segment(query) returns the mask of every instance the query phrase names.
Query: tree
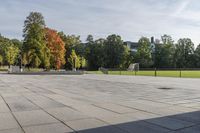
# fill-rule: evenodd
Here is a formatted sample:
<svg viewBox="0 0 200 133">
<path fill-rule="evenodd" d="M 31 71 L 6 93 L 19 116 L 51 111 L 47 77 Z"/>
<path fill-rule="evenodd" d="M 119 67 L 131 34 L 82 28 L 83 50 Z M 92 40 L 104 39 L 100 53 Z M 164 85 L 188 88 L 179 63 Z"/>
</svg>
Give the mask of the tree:
<svg viewBox="0 0 200 133">
<path fill-rule="evenodd" d="M 161 39 L 164 45 L 171 44 L 175 43 L 174 42 L 174 41 L 170 35 L 163 34 L 165 35 L 161 36 Z"/>
<path fill-rule="evenodd" d="M 153 65 L 152 58 L 152 50 L 150 42 L 148 38 L 144 37 L 143 37 L 139 40 L 138 44 L 139 44 L 135 57 L 135 61 L 140 64 L 141 67 L 151 67 Z"/>
<path fill-rule="evenodd" d="M 8 66 L 15 64 L 17 62 L 17 58 L 19 54 L 19 50 L 18 46 L 14 44 L 11 40 L 0 35 L 0 55 L 2 59 L 1 60 L 1 66 L 2 64 L 5 65 L 10 65 Z"/>
<path fill-rule="evenodd" d="M 50 57 L 50 64 L 51 64 L 53 68 L 57 69 L 57 70 L 61 68 L 61 66 L 65 64 L 65 54 L 66 50 L 65 49 L 65 45 L 59 34 L 58 35 L 57 31 L 49 28 L 45 28 L 45 35 L 47 47 L 47 49 L 49 49 L 51 54 Z"/>
<path fill-rule="evenodd" d="M 103 67 L 105 62 L 104 63 L 105 53 L 104 49 L 105 45 L 105 41 L 107 40 L 103 39 L 99 39 L 95 41 L 95 42 L 91 44 L 91 43 L 86 46 L 85 51 L 86 51 L 85 54 L 86 59 L 88 64 L 88 66 L 90 70 L 98 70 L 99 67 Z"/>
<path fill-rule="evenodd" d="M 118 68 L 124 63 L 126 54 L 127 54 L 126 52 L 126 48 L 123 44 L 123 41 L 119 35 L 117 35 L 113 34 L 113 35 L 108 36 L 105 43 L 104 49 L 105 59 L 104 57 L 105 67 L 108 68 Z"/>
<path fill-rule="evenodd" d="M 77 54 L 81 54 L 80 56 L 84 56 L 82 54 L 84 54 L 84 47 L 81 43 L 80 36 L 70 35 L 68 35 L 68 36 L 63 33 L 64 32 L 59 32 L 59 34 L 65 45 L 66 52 L 65 55 L 66 66 L 65 64 L 66 69 L 71 69 L 71 67 L 72 67 L 70 62 L 68 62 L 68 58 L 69 58 L 71 53 L 74 48 L 75 50 L 77 53 Z"/>
<path fill-rule="evenodd" d="M 22 49 L 23 54 L 28 54 L 33 56 L 27 56 L 28 64 L 27 64 L 28 66 L 37 67 L 41 65 L 41 63 L 42 63 L 44 67 L 46 62 L 45 60 L 43 52 L 45 48 L 45 39 L 44 41 L 45 35 L 44 31 L 45 23 L 44 18 L 41 13 L 37 12 L 31 12 L 27 18 L 26 19 L 24 23 L 24 27 L 23 34 L 24 40 L 23 44 Z M 33 53 L 29 54 L 31 53 L 29 52 L 35 52 Z"/>
<path fill-rule="evenodd" d="M 23 42 L 17 39 L 12 39 L 11 41 L 15 47 L 16 46 L 21 52 L 22 48 Z"/>
<path fill-rule="evenodd" d="M 0 54 L 0 67 L 3 63 L 3 58 Z"/>
<path fill-rule="evenodd" d="M 79 57 L 80 59 L 80 68 L 86 68 L 87 66 L 87 62 L 85 58 L 83 57 Z"/>
<path fill-rule="evenodd" d="M 195 63 L 195 67 L 200 68 L 200 44 L 199 44 L 196 49 L 194 53 L 195 53 L 195 56 L 193 60 Z"/>
<path fill-rule="evenodd" d="M 175 61 L 176 67 L 183 68 L 192 67 L 193 65 L 192 60 L 194 52 L 194 43 L 190 40 L 192 39 L 186 38 L 181 38 L 183 39 L 179 39 L 177 45 L 176 43 L 175 57 Z"/>
<path fill-rule="evenodd" d="M 12 39 L 11 41 L 13 44 L 13 46 L 17 47 L 19 51 L 19 54 L 17 58 L 16 59 L 16 65 L 17 65 L 21 66 L 22 52 L 22 48 L 23 42 L 17 39 Z"/>
<path fill-rule="evenodd" d="M 9 65 L 9 66 L 14 64 L 19 53 L 19 49 L 17 47 L 13 46 L 8 46 L 10 47 L 7 47 L 5 54 L 5 58 L 7 61 Z"/>
<path fill-rule="evenodd" d="M 72 67 L 72 69 L 80 68 L 81 64 L 80 63 L 80 59 L 76 54 L 75 50 L 72 50 L 72 51 L 69 58 L 68 59 L 68 60 Z"/>
<path fill-rule="evenodd" d="M 159 68 L 174 67 L 174 56 L 175 48 L 173 38 L 172 40 L 171 36 L 167 35 L 162 35 L 164 36 L 161 36 L 162 43 L 156 43 L 155 46 L 155 50 L 154 57 L 155 55 L 154 59 L 155 67 Z"/>
<path fill-rule="evenodd" d="M 92 35 L 88 35 L 86 41 L 86 42 L 91 43 L 95 42 L 94 41 L 94 39 Z"/>
</svg>

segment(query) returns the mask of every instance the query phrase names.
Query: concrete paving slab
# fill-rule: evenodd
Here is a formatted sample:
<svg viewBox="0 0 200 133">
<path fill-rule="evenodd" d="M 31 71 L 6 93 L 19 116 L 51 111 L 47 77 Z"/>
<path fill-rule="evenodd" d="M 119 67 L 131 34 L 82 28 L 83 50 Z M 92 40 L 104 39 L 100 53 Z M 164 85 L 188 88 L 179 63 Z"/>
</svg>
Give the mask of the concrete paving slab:
<svg viewBox="0 0 200 133">
<path fill-rule="evenodd" d="M 131 133 L 166 133 L 170 131 L 171 130 L 169 130 L 165 128 L 163 128 L 159 126 L 152 124 L 147 123 L 142 121 L 138 122 L 132 122 L 121 124 L 115 126 L 119 126 L 118 127 L 125 130 Z"/>
<path fill-rule="evenodd" d="M 149 133 L 176 132 L 195 132 L 199 130 L 197 125 L 200 125 L 200 115 L 199 110 L 200 92 L 199 88 L 200 84 L 200 79 L 170 78 L 130 76 L 100 75 L 78 75 L 74 76 L 70 75 L 10 75 L 2 74 L 0 80 L 0 133 L 4 131 L 5 132 L 20 131 L 20 127 L 17 122 L 25 129 L 25 132 L 63 132 L 66 123 L 67 124 L 71 125 L 74 129 L 84 133 L 109 132 Z M 168 90 L 158 89 L 163 87 L 173 88 Z M 61 121 L 65 122 L 64 126 L 59 122 Z M 62 130 L 56 130 L 57 125 Z M 16 119 L 12 116 L 12 112 L 15 115 Z M 6 103 L 8 104 L 9 108 L 7 107 Z"/>
<path fill-rule="evenodd" d="M 53 123 L 60 122 L 58 121 L 54 118 L 48 114 L 41 110 L 35 110 L 33 111 L 28 111 L 18 112 L 14 112 L 14 114 L 17 119 L 22 126 L 26 126 L 35 125 L 44 124 Z"/>
<path fill-rule="evenodd" d="M 45 97 L 40 94 L 36 95 L 37 94 L 32 95 L 34 94 L 30 95 L 26 94 L 25 97 L 41 108 L 45 109 L 52 108 L 65 107 L 65 105 L 55 101 L 55 100 L 50 99 Z"/>
<path fill-rule="evenodd" d="M 63 108 L 48 109 L 46 110 L 47 112 L 61 121 L 69 121 L 76 120 L 80 119 L 89 118 L 89 116 L 87 116 L 82 113 L 67 107 Z"/>
<path fill-rule="evenodd" d="M 111 117 L 117 115 L 115 114 L 119 114 L 108 110 L 97 107 L 93 105 L 80 105 L 75 107 L 74 108 L 83 113 L 86 115 L 99 118 L 104 117 Z"/>
<path fill-rule="evenodd" d="M 25 132 L 28 133 L 73 133 L 73 130 L 68 127 L 65 125 L 61 123 L 54 123 L 52 124 L 46 124 L 35 126 L 24 127 Z"/>
<path fill-rule="evenodd" d="M 199 126 L 195 126 L 181 130 L 180 129 L 179 133 L 199 133 L 200 131 L 200 126 L 198 125 Z"/>
<path fill-rule="evenodd" d="M 9 129 L 7 130 L 0 130 L 0 133 L 25 133 L 20 129 Z"/>
<path fill-rule="evenodd" d="M 95 128 L 106 126 L 107 124 L 99 120 L 93 118 L 89 118 L 87 119 L 83 119 L 71 121 L 66 122 L 64 122 L 75 130 L 78 131 L 90 129 Z"/>
<path fill-rule="evenodd" d="M 95 104 L 95 106 L 109 110 L 114 112 L 123 114 L 124 113 L 136 112 L 138 110 L 136 110 L 132 108 L 125 107 L 120 105 L 109 103 L 103 103 L 99 104 Z"/>
<path fill-rule="evenodd" d="M 0 101 L 0 113 L 9 112 L 10 111 L 8 107 L 4 101 Z"/>
<path fill-rule="evenodd" d="M 199 124 L 200 124 L 200 111 L 196 111 L 194 112 L 190 112 L 174 115 L 169 117 L 176 119 L 182 120 L 194 123 Z"/>
<path fill-rule="evenodd" d="M 21 101 L 15 100 L 17 101 L 9 102 L 8 104 L 10 108 L 13 112 L 26 111 L 37 110 L 41 109 L 40 108 L 29 101 L 27 100 Z"/>
<path fill-rule="evenodd" d="M 16 128 L 20 128 L 20 127 L 17 122 L 14 118 L 11 113 L 0 113 L 0 130 L 12 129 Z"/>
<path fill-rule="evenodd" d="M 171 118 L 165 117 L 160 117 L 162 118 L 157 118 L 146 120 L 144 121 L 148 121 L 147 122 L 162 126 L 163 127 L 173 130 L 176 130 L 185 128 L 190 127 L 196 124 L 193 123 L 184 121 Z"/>
</svg>

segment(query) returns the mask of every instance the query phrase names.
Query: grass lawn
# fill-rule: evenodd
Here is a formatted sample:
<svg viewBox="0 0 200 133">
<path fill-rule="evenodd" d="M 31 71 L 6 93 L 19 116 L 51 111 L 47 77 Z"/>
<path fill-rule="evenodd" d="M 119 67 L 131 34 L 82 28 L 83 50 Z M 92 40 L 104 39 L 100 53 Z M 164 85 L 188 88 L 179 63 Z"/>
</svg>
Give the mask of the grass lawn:
<svg viewBox="0 0 200 133">
<path fill-rule="evenodd" d="M 200 70 L 198 71 L 199 70 L 191 71 L 181 71 L 181 74 L 180 73 L 180 71 L 169 71 L 171 70 L 167 71 L 169 70 L 164 71 L 160 70 L 162 71 L 157 71 L 157 76 L 164 77 L 180 77 L 180 75 L 184 78 L 184 77 L 187 78 L 200 78 Z M 128 71 L 108 71 L 108 74 L 113 75 L 135 75 L 135 74 L 139 76 L 155 76 L 155 71 L 139 71 L 135 73 L 136 72 Z M 104 74 L 100 71 L 89 71 L 86 73 L 93 74 Z"/>
</svg>

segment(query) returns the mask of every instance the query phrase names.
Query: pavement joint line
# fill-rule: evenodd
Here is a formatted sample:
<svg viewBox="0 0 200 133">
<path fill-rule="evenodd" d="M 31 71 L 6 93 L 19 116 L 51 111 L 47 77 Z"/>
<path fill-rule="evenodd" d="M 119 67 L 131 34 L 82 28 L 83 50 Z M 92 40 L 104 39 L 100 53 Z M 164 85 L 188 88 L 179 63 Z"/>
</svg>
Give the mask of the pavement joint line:
<svg viewBox="0 0 200 133">
<path fill-rule="evenodd" d="M 13 113 L 10 107 L 2 95 L 0 95 L 3 100 L 9 109 L 10 112 L 12 116 L 16 121 L 20 127 L 23 133 L 24 132 L 25 133 L 25 131 L 22 126 L 17 119 Z"/>
<path fill-rule="evenodd" d="M 132 107 L 120 104 L 116 104 L 118 105 L 126 107 L 140 111 L 152 114 L 156 115 L 160 115 L 160 114 L 149 112 L 145 110 L 139 109 Z"/>
<path fill-rule="evenodd" d="M 143 100 L 152 101 L 153 102 L 166 104 L 172 106 L 177 106 L 184 107 L 190 109 L 196 109 L 191 107 L 186 107 L 180 104 L 186 104 L 184 103 L 172 104 L 158 101 L 150 100 L 152 99 L 149 100 L 141 98 Z M 190 103 L 194 103 L 192 102 L 187 102 Z M 139 97 L 139 99 L 140 99 L 140 98 Z"/>
<path fill-rule="evenodd" d="M 60 120 L 54 116 L 52 115 L 42 108 L 29 99 L 25 97 L 28 101 L 37 106 L 43 111 L 49 115 L 63 124 L 69 128 L 74 132 L 76 132 L 73 128 L 66 124 L 64 121 Z M 37 93 L 36 92 L 36 94 L 37 94 Z"/>
<path fill-rule="evenodd" d="M 67 105 L 72 105 L 69 107 L 75 107 L 82 104 L 81 100 L 85 100 L 84 104 L 85 103 L 92 105 L 97 105 L 97 108 L 101 108 L 95 101 L 102 103 L 111 103 L 129 108 L 133 108 L 137 112 L 141 111 L 141 117 L 139 116 L 145 123 L 143 124 L 141 122 L 141 126 L 145 126 L 149 127 L 147 123 L 150 122 L 150 127 L 154 124 L 155 125 L 155 129 L 164 126 L 171 129 L 176 129 L 177 131 L 181 130 L 195 130 L 193 129 L 185 129 L 188 128 L 194 127 L 199 124 L 197 118 L 199 113 L 194 112 L 199 111 L 194 105 L 199 104 L 196 102 L 200 96 L 200 94 L 198 95 L 199 89 L 198 91 L 199 80 L 195 81 L 190 81 L 185 84 L 185 80 L 169 80 L 169 83 L 173 83 L 171 85 L 183 86 L 184 89 L 173 91 L 168 91 L 167 95 L 162 92 L 155 89 L 156 87 L 152 84 L 163 84 L 157 81 L 164 81 L 167 79 L 160 79 L 158 78 L 154 79 L 148 78 L 144 78 L 138 79 L 139 84 L 141 80 L 148 81 L 140 83 L 147 83 L 147 85 L 143 86 L 137 85 L 134 87 L 129 87 L 134 85 L 130 83 L 137 82 L 136 78 L 135 81 L 127 80 L 130 77 L 119 79 L 121 78 L 115 78 L 111 76 L 107 78 L 89 76 L 82 76 L 78 79 L 74 78 L 68 81 L 64 78 L 65 79 L 54 77 L 49 77 L 51 78 L 45 77 L 41 78 L 37 76 L 31 77 L 25 77 L 23 82 L 19 82 L 23 77 L 20 77 L 20 80 L 16 77 L 9 77 L 4 79 L 4 76 L 0 79 L 9 84 L 4 87 L 0 87 L 0 93 L 1 97 L 5 98 L 4 102 L 8 102 L 7 106 L 10 106 L 9 110 L 11 110 L 9 114 L 11 117 L 11 113 L 15 114 L 11 109 L 13 109 L 9 102 L 6 97 L 18 95 L 26 98 L 29 102 L 33 103 L 43 111 L 48 114 L 48 107 L 53 109 L 57 107 L 59 112 L 60 105 L 59 107 L 52 105 L 50 100 L 60 103 L 67 103 L 62 107 L 67 107 Z M 152 121 L 144 121 L 146 120 L 156 118 L 160 121 L 159 116 L 166 118 L 166 122 L 170 121 L 168 126 Z M 174 115 L 185 114 L 187 117 L 187 113 L 189 113 L 189 116 L 195 119 L 194 121 L 180 117 L 173 117 Z M 73 104 L 64 99 L 64 97 L 68 98 L 75 98 L 79 104 Z M 84 85 L 79 86 L 71 92 L 70 90 L 72 86 L 76 85 L 75 82 L 79 83 Z M 130 102 L 135 100 L 135 97 L 140 100 L 144 101 L 144 105 L 139 102 Z M 120 117 L 117 117 L 117 123 L 123 123 L 124 119 Z M 108 107 L 108 110 L 112 113 L 113 109 L 115 112 L 115 106 Z M 156 81 L 151 84 L 154 87 L 148 87 L 148 83 L 151 81 Z M 84 99 L 83 94 L 88 95 L 90 99 Z M 25 86 L 31 89 L 27 92 L 24 87 Z M 102 87 L 100 86 L 104 81 L 105 79 L 105 86 Z M 170 105 L 170 109 L 166 110 L 165 105 L 167 106 Z M 56 93 L 48 95 L 51 90 Z M 181 126 L 170 125 L 173 124 L 178 124 L 180 122 Z M 95 79 L 102 79 L 101 82 L 95 81 Z M 108 122 L 115 124 L 115 121 L 111 122 L 108 117 Z M 21 88 L 15 87 L 15 84 L 20 87 L 20 84 L 22 87 L 22 91 Z M 106 83 L 107 79 L 114 82 Z M 95 92 L 89 93 L 91 88 Z M 58 86 L 60 88 L 57 90 L 53 90 Z M 39 99 L 33 97 L 37 94 Z M 75 81 L 70 84 L 66 84 L 71 81 Z M 79 109 L 75 111 L 85 112 Z M 176 120 L 167 119 L 167 117 L 172 118 Z M 133 117 L 130 121 L 133 119 L 134 122 L 134 111 L 133 113 Z M 184 106 L 184 104 L 188 104 L 189 107 Z M 102 106 L 106 111 L 107 107 Z M 65 91 L 67 95 L 61 93 Z M 39 102 L 41 96 L 42 103 Z M 88 77 L 93 80 L 87 80 Z M 32 85 L 37 87 L 28 87 Z M 89 94 L 94 94 L 94 96 L 90 96 Z M 185 103 L 178 103 L 183 102 L 188 99 Z M 117 81 L 123 82 L 119 84 Z M 123 102 L 127 101 L 127 104 L 123 103 Z M 157 111 L 157 109 L 161 109 L 161 111 Z M 13 117 L 11 121 L 15 121 Z M 54 85 L 54 82 L 59 84 Z M 145 115 L 145 112 L 150 113 Z M 192 104 L 193 99 L 195 103 Z M 0 84 L 4 84 L 1 81 Z M 32 82 L 32 84 L 26 84 Z M 95 83 L 89 83 L 93 81 Z M 40 84 L 42 87 L 38 87 Z M 39 93 L 40 90 L 43 93 Z M 164 104 L 158 104 L 162 102 Z M 89 114 L 90 110 L 89 108 L 88 112 Z M 143 110 L 137 110 L 141 108 Z M 76 94 L 72 92 L 77 92 Z M 104 99 L 103 95 L 105 97 L 105 101 Z M 152 106 L 150 105 L 152 101 Z M 124 124 L 126 122 L 126 118 L 125 120 Z M 122 93 L 122 96 L 119 94 Z M 68 122 L 63 120 L 61 121 Z M 70 78 L 66 76 L 68 79 Z M 87 86 L 89 87 L 87 90 Z M 57 91 L 60 89 L 61 91 Z M 129 82 L 130 84 L 126 83 Z M 53 116 L 57 117 L 56 115 Z M 102 119 L 101 117 L 98 118 Z M 181 121 L 174 121 L 179 120 Z M 60 123 L 59 121 L 56 122 Z M 97 88 L 94 87 L 97 86 Z M 186 121 L 186 123 L 183 122 Z"/>
<path fill-rule="evenodd" d="M 116 125 L 105 121 L 100 119 L 100 118 L 95 117 L 95 119 L 96 119 L 100 121 L 106 123 L 104 124 L 109 124 L 109 125 L 122 131 L 128 133 L 132 133 L 124 129 L 119 127 Z"/>
<path fill-rule="evenodd" d="M 135 108 L 129 106 L 118 104 L 119 105 L 126 107 L 127 107 L 140 111 L 152 114 L 160 116 L 159 118 L 166 117 L 170 117 L 174 115 L 165 116 L 161 116 L 161 115 L 157 113 L 151 112 L 148 111 Z M 190 122 L 190 121 L 183 120 L 179 119 L 172 118 L 172 119 L 179 120 L 187 122 Z M 163 108 L 164 108 L 164 107 L 163 106 Z M 134 113 L 134 112 L 133 111 L 133 113 Z M 145 121 L 145 120 L 144 119 L 144 121 Z M 192 123 L 193 122 L 191 122 L 191 123 Z"/>
<path fill-rule="evenodd" d="M 148 84 L 135 83 L 122 82 L 118 81 L 117 82 L 115 81 L 108 81 L 104 79 L 82 79 L 84 80 L 89 80 L 94 81 L 92 80 L 98 81 L 102 81 L 110 83 L 114 83 L 112 82 L 117 83 L 124 83 L 128 84 L 141 85 L 146 85 Z M 83 78 L 79 78 L 81 79 Z"/>
<path fill-rule="evenodd" d="M 170 131 L 175 131 L 171 129 L 163 126 L 161 125 L 159 125 L 155 123 L 148 122 L 147 120 L 150 120 L 148 119 L 146 120 L 140 120 L 151 125 L 155 125 L 159 127 L 161 127 Z"/>
<path fill-rule="evenodd" d="M 81 112 L 71 106 L 66 105 L 58 101 L 54 100 L 54 99 L 39 93 L 35 92 L 34 93 L 49 99 L 64 105 L 64 107 L 67 107 L 75 111 Z M 61 96 L 63 95 L 58 94 Z M 60 108 L 62 108 L 61 106 Z"/>
<path fill-rule="evenodd" d="M 102 107 L 99 106 L 94 104 L 90 104 L 98 108 L 106 110 L 117 114 L 122 114 L 120 113 L 115 111 Z"/>
<path fill-rule="evenodd" d="M 49 123 L 44 123 L 40 124 L 28 125 L 23 126 L 23 127 L 27 127 L 40 126 L 49 125 L 54 124 L 58 124 L 60 122 L 53 122 Z"/>
<path fill-rule="evenodd" d="M 42 94 L 35 92 L 31 90 L 30 89 L 31 92 L 36 94 L 47 98 L 54 101 L 59 103 L 61 104 L 63 103 L 61 103 L 57 101 L 52 98 L 46 96 Z M 67 107 L 76 111 L 80 112 L 80 111 L 70 106 L 63 104 L 66 108 Z M 32 101 L 25 96 L 24 96 L 26 99 L 29 99 L 27 100 L 33 103 Z M 23 87 L 25 88 L 29 90 L 27 87 Z M 63 95 L 58 94 L 58 95 L 63 96 Z M 38 107 L 38 105 L 34 103 L 34 105 L 37 105 Z M 43 108 L 39 106 L 39 108 L 42 108 L 43 110 Z"/>
</svg>

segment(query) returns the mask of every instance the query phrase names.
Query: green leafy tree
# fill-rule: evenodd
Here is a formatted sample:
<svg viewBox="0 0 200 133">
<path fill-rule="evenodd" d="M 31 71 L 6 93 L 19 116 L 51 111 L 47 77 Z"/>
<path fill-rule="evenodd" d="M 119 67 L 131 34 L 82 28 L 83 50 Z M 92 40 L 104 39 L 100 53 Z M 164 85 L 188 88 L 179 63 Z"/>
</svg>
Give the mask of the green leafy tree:
<svg viewBox="0 0 200 133">
<path fill-rule="evenodd" d="M 80 59 L 79 55 L 78 57 L 77 55 L 75 51 L 76 50 L 72 50 L 72 51 L 69 58 L 68 59 L 69 63 L 71 64 L 72 68 L 80 68 L 81 64 Z"/>
<path fill-rule="evenodd" d="M 195 54 L 194 52 L 195 56 L 193 60 L 194 63 L 195 61 L 195 67 L 200 68 L 200 43 L 195 50 Z"/>
<path fill-rule="evenodd" d="M 0 54 L 0 67 L 3 63 L 3 58 Z"/>
<path fill-rule="evenodd" d="M 65 67 L 67 69 L 71 69 L 71 66 L 72 68 L 70 61 L 69 63 L 68 59 L 70 56 L 73 49 L 75 49 L 75 50 L 79 56 L 79 53 L 81 57 L 82 56 L 84 55 L 84 47 L 81 43 L 80 36 L 70 35 L 68 35 L 68 36 L 63 33 L 64 32 L 60 32 L 58 33 L 65 44 L 66 53 L 65 54 L 65 58 L 66 62 Z"/>
<path fill-rule="evenodd" d="M 104 59 L 105 53 L 104 49 L 105 45 L 105 41 L 107 40 L 104 39 L 99 39 L 97 40 L 93 43 L 89 43 L 86 47 L 85 58 L 86 56 L 87 64 L 90 70 L 98 70 L 99 67 L 103 67 L 105 62 Z"/>
<path fill-rule="evenodd" d="M 15 47 L 16 46 L 21 52 L 22 48 L 23 42 L 17 39 L 12 39 L 11 41 Z"/>
<path fill-rule="evenodd" d="M 10 47 L 7 47 L 5 54 L 5 58 L 7 61 L 9 65 L 9 66 L 14 64 L 17 58 L 19 53 L 19 49 L 17 47 L 13 46 L 8 46 Z"/>
<path fill-rule="evenodd" d="M 179 39 L 177 45 L 176 43 L 175 58 L 175 63 L 176 67 L 181 68 L 185 68 L 193 66 L 192 60 L 194 53 L 194 43 L 190 40 L 192 39 L 186 38 L 182 38 L 184 39 Z"/>
<path fill-rule="evenodd" d="M 23 29 L 24 35 L 23 33 L 24 40 L 22 48 L 23 50 L 21 51 L 25 54 L 30 55 L 32 56 L 27 56 L 27 60 L 28 66 L 37 67 L 39 67 L 41 64 L 42 63 L 44 67 L 46 62 L 44 56 L 44 55 L 45 43 L 45 34 L 44 30 L 45 24 L 44 18 L 41 13 L 37 12 L 31 12 L 27 18 L 26 19 L 24 23 L 24 31 Z M 30 53 L 31 51 L 31 55 Z M 32 53 L 33 52 L 35 53 Z"/>
<path fill-rule="evenodd" d="M 86 68 L 87 66 L 87 62 L 85 58 L 84 57 L 80 57 L 80 68 Z"/>
<path fill-rule="evenodd" d="M 19 47 L 12 42 L 13 41 L 0 35 L 0 54 L 2 58 L 1 63 L 1 65 L 12 65 L 16 63 L 17 63 L 17 61 L 19 53 Z"/>
<path fill-rule="evenodd" d="M 153 65 L 152 56 L 152 49 L 149 39 L 145 37 L 143 37 L 139 40 L 138 44 L 139 44 L 135 57 L 135 61 L 140 64 L 141 67 L 151 67 Z"/>
<path fill-rule="evenodd" d="M 94 41 L 94 39 L 92 35 L 88 35 L 86 41 L 88 43 L 93 43 Z"/>
<path fill-rule="evenodd" d="M 126 69 L 128 68 L 130 64 L 132 64 L 134 61 L 134 55 L 133 54 L 127 46 L 123 46 L 125 47 L 125 51 L 123 52 L 123 56 L 124 58 L 122 63 L 120 67 Z"/>
<path fill-rule="evenodd" d="M 104 55 L 105 59 L 104 57 L 105 67 L 108 68 L 119 68 L 124 62 L 124 61 L 126 54 L 126 48 L 123 44 L 123 41 L 119 35 L 117 35 L 113 34 L 113 35 L 108 36 L 106 40 L 104 49 L 105 53 L 104 51 L 105 57 Z"/>
<path fill-rule="evenodd" d="M 162 43 L 159 43 L 155 44 L 155 50 L 154 57 L 155 55 L 154 59 L 155 67 L 160 68 L 165 68 L 170 67 L 170 68 L 174 67 L 174 57 L 175 47 L 173 39 L 172 40 L 171 36 L 167 35 L 164 35 L 161 37 Z"/>
</svg>

